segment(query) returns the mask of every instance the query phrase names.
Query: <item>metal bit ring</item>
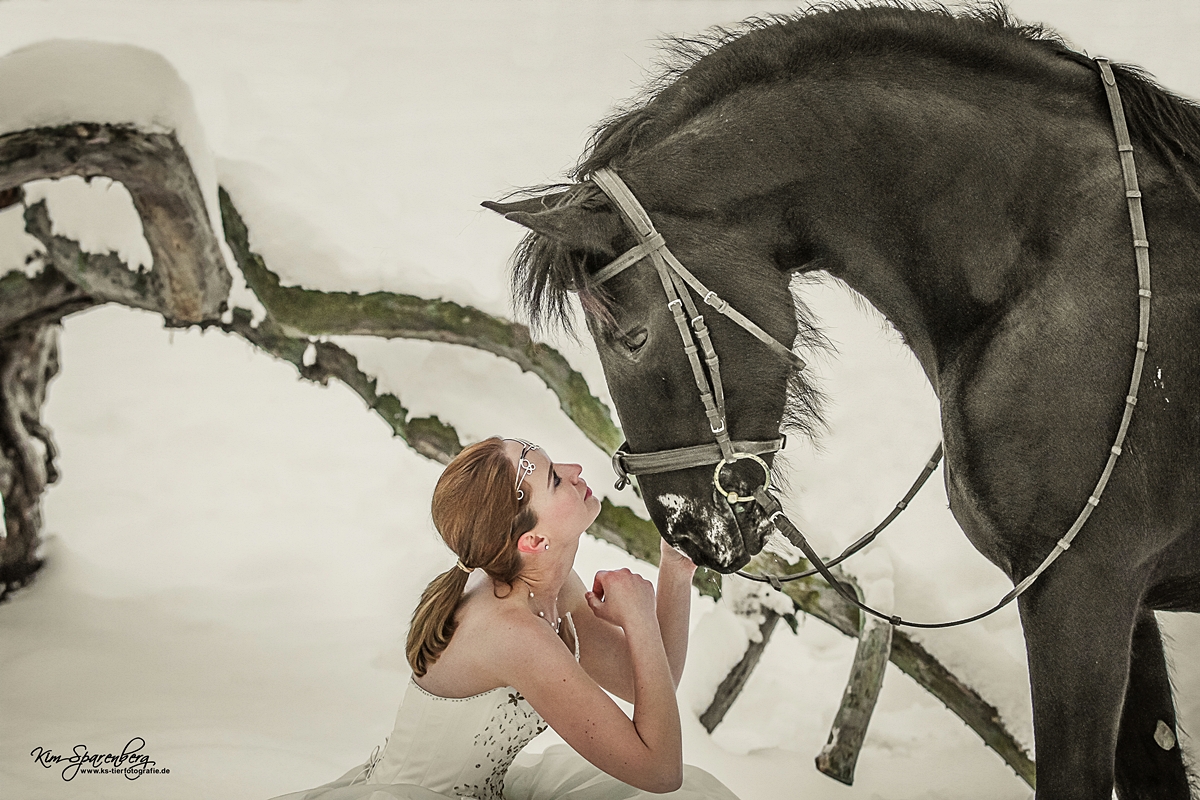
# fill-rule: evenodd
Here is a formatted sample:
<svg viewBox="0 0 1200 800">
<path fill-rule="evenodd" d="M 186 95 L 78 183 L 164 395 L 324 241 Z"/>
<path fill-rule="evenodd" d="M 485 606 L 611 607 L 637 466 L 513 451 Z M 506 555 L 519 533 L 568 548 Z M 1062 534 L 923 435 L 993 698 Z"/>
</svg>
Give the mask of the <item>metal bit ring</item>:
<svg viewBox="0 0 1200 800">
<path fill-rule="evenodd" d="M 731 459 L 722 459 L 716 466 L 713 477 L 714 485 L 721 494 L 725 496 L 729 503 L 751 502 L 755 499 L 753 495 L 747 496 L 740 496 L 734 491 L 727 490 L 720 484 L 720 474 L 722 467 L 734 461 L 751 459 L 762 468 L 764 475 L 762 490 L 766 491 L 770 486 L 770 480 L 771 476 L 770 469 L 766 462 L 758 456 L 750 453 L 734 453 Z"/>
</svg>

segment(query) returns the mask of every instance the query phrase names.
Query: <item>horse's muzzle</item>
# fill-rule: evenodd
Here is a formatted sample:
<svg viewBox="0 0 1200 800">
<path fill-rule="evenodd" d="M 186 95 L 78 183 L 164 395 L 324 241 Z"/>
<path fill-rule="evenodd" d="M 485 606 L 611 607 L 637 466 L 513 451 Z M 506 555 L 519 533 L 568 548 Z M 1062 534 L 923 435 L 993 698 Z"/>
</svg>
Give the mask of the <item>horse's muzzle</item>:
<svg viewBox="0 0 1200 800">
<path fill-rule="evenodd" d="M 654 521 L 669 543 L 686 553 L 696 564 L 721 573 L 731 573 L 743 567 L 763 546 L 764 514 L 756 503 L 728 503 L 726 497 L 714 490 L 710 482 L 706 493 L 698 497 L 672 493 L 652 494 L 646 491 L 647 507 Z M 654 483 L 648 475 L 643 481 L 643 489 L 648 490 Z"/>
</svg>

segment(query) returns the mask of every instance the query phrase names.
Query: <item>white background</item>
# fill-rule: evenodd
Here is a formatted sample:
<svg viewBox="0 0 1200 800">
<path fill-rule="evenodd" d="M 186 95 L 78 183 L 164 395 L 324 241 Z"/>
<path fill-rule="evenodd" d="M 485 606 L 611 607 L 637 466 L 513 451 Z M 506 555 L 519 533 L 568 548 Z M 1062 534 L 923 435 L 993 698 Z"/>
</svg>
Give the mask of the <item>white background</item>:
<svg viewBox="0 0 1200 800">
<path fill-rule="evenodd" d="M 407 616 L 428 579 L 453 563 L 428 522 L 428 498 L 439 468 L 408 450 L 344 387 L 300 383 L 292 369 L 218 333 L 166 332 L 154 316 L 111 307 L 69 318 L 46 416 L 59 444 L 62 479 L 46 497 L 47 565 L 33 586 L 0 608 L 0 785 L 13 797 L 261 798 L 325 782 L 362 760 L 387 735 L 408 674 L 402 653 Z M 0 1 L 0 53 L 53 37 L 135 44 L 163 55 L 190 89 L 208 157 L 248 219 L 254 246 L 287 281 L 324 289 L 390 290 L 444 297 L 509 316 L 505 265 L 521 231 L 477 206 L 514 188 L 558 179 L 579 155 L 591 126 L 643 84 L 661 34 L 691 32 L 791 5 L 741 2 L 83 2 Z M 698 600 L 688 673 L 681 691 L 688 761 L 706 767 L 746 800 L 778 797 L 1025 798 L 1030 792 L 962 723 L 895 669 L 889 671 L 851 789 L 814 771 L 849 669 L 854 643 L 811 619 L 796 636 L 780 628 L 745 693 L 712 738 L 694 720 L 746 643 L 744 627 L 726 610 Z M 901 495 L 938 439 L 936 404 L 915 362 L 880 321 L 834 287 L 813 287 L 808 294 L 839 348 L 839 356 L 814 359 L 833 401 L 821 448 L 791 442 L 791 508 L 828 552 L 873 524 Z M 506 362 L 461 348 L 408 342 L 347 342 L 415 414 L 438 413 L 469 440 L 496 432 L 538 439 L 559 460 L 579 460 L 598 491 L 610 485 L 605 457 L 566 422 L 545 387 Z M 862 576 L 894 581 L 897 610 L 913 619 L 974 612 L 1005 592 L 1008 582 L 968 546 L 946 509 L 938 477 L 858 570 Z M 1188 2 L 1012 2 L 1017 17 L 1047 23 L 1089 53 L 1140 64 L 1177 92 L 1200 97 L 1200 8 Z M 994 704 L 1018 737 L 1031 741 L 1023 645 L 1012 610 L 969 628 L 920 638 Z M 138 779 L 82 775 L 70 783 L 32 763 L 32 748 L 118 752 L 134 736 L 169 774 Z M 1200 626 L 1192 615 L 1166 617 L 1183 723 L 1200 724 Z M 593 542 L 580 553 L 580 573 L 628 562 L 618 550 Z M 555 340 L 602 394 L 599 368 L 588 347 Z M 0 251 L 11 256 L 24 246 L 11 212 L 0 215 Z M 113 96 L 136 95 L 137 86 L 113 86 Z"/>
</svg>

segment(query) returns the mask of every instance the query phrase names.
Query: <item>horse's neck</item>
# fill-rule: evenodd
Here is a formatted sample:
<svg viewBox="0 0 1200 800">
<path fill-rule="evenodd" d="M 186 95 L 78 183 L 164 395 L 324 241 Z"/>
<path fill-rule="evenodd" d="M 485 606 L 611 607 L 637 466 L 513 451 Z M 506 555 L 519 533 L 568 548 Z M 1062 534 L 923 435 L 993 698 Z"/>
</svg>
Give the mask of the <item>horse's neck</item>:
<svg viewBox="0 0 1200 800">
<path fill-rule="evenodd" d="M 1016 92 L 975 77 L 976 85 L 955 86 L 951 93 L 864 87 L 861 105 L 849 104 L 857 112 L 845 115 L 854 149 L 847 153 L 831 135 L 826 141 L 822 163 L 827 166 L 816 184 L 853 197 L 854 202 L 817 206 L 824 230 L 849 232 L 831 239 L 827 268 L 865 296 L 887 316 L 911 345 L 936 388 L 938 372 L 1002 313 L 1018 294 L 1069 264 L 1085 246 L 1097 214 L 1120 213 L 1123 203 L 1117 163 L 1106 121 L 1096 117 L 1088 97 L 1049 97 L 1032 87 Z M 867 149 L 869 168 L 846 166 L 861 162 Z"/>
<path fill-rule="evenodd" d="M 1026 285 L 1042 279 L 1071 257 L 1096 214 L 1121 213 L 1123 200 L 1110 130 L 1085 92 L 1016 84 L 980 74 L 903 81 L 888 73 L 765 87 L 733 108 L 719 109 L 698 122 L 697 163 L 682 174 L 709 172 L 708 187 L 691 186 L 698 203 L 716 205 L 704 192 L 744 191 L 729 207 L 773 196 L 780 218 L 793 215 L 797 235 L 812 239 L 798 250 L 817 254 L 816 262 L 792 267 L 825 269 L 850 284 L 889 318 L 915 352 L 936 389 L 938 369 Z M 1087 88 L 1088 75 L 1076 82 Z"/>
</svg>

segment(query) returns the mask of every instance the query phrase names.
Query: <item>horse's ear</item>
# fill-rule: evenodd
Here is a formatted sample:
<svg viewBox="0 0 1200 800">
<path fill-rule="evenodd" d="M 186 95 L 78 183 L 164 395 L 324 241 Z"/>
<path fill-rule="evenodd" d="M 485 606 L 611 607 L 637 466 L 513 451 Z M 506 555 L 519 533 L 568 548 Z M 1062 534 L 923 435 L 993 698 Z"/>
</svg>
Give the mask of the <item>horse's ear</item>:
<svg viewBox="0 0 1200 800">
<path fill-rule="evenodd" d="M 620 220 L 609 208 L 574 205 L 550 207 L 552 196 L 508 203 L 483 202 L 483 206 L 503 215 L 507 219 L 521 225 L 538 234 L 560 242 L 572 248 L 613 255 L 617 249 L 617 242 L 622 232 Z"/>
<path fill-rule="evenodd" d="M 523 199 L 515 202 L 505 203 L 490 201 L 485 201 L 480 205 L 503 215 L 513 212 L 522 212 L 535 213 L 547 210 L 554 207 L 568 192 L 564 191 Z"/>
</svg>

